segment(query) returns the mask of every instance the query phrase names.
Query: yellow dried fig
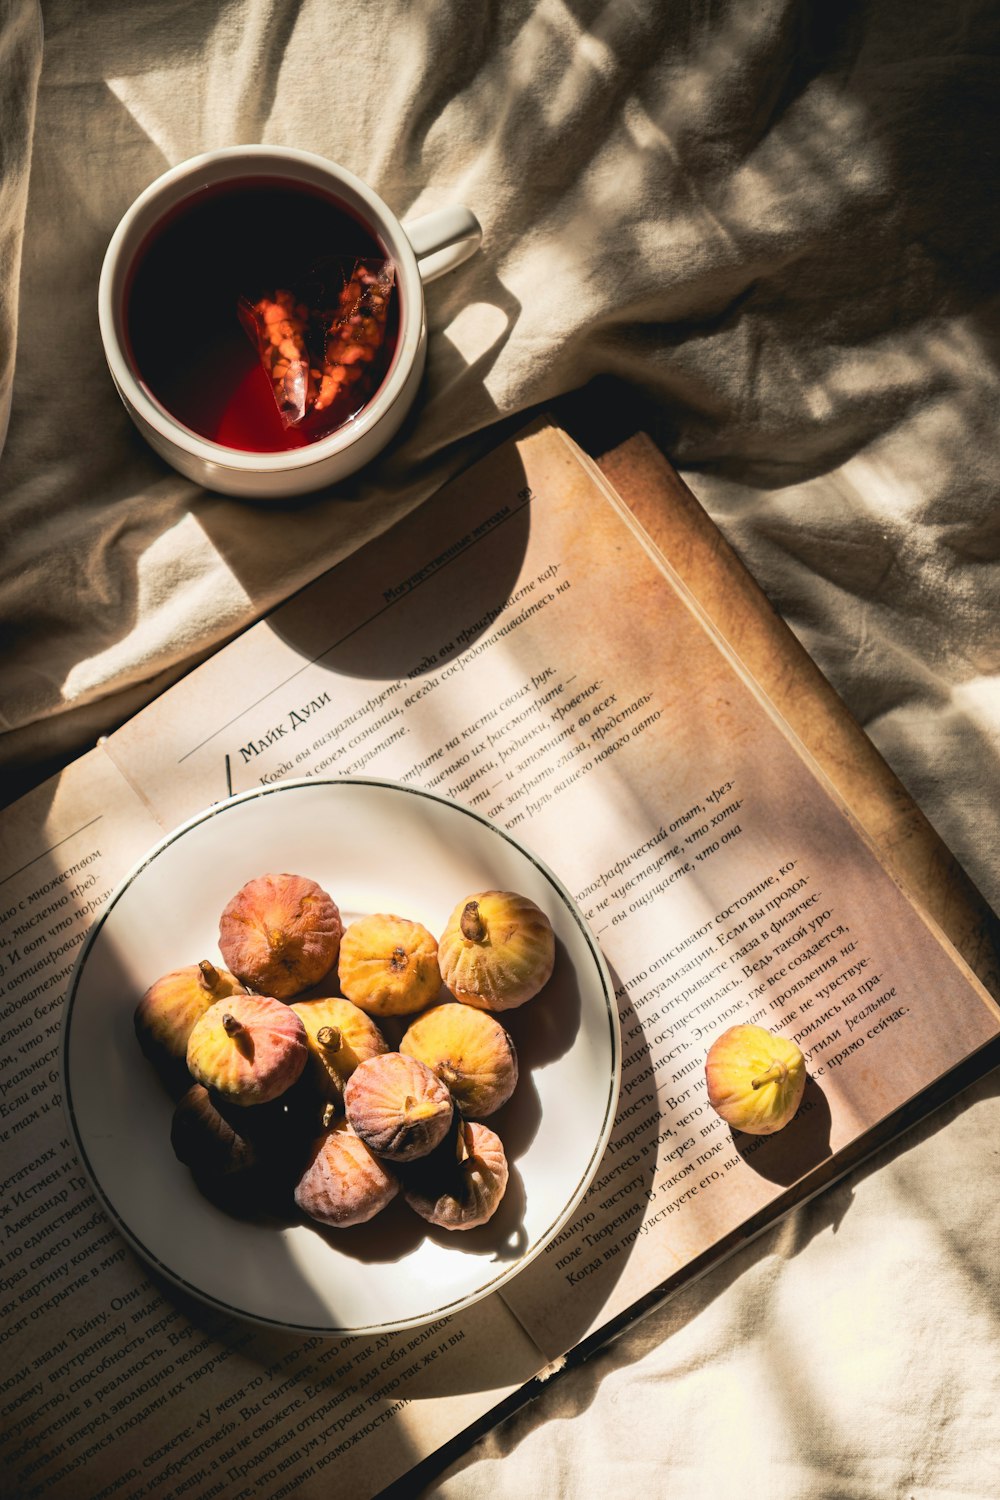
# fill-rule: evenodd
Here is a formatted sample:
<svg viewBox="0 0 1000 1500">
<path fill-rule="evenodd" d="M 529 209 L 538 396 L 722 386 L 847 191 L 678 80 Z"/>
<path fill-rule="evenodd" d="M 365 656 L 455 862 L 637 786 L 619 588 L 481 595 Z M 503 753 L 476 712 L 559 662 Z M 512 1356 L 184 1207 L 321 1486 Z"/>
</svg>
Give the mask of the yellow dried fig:
<svg viewBox="0 0 1000 1500">
<path fill-rule="evenodd" d="M 501 1011 L 519 1006 L 537 994 L 552 975 L 555 955 L 554 934 L 547 915 L 532 901 L 519 893 L 492 890 L 468 898 L 456 907 L 439 941 L 439 961 L 442 978 L 449 991 L 460 1001 L 481 1009 Z"/>
<path fill-rule="evenodd" d="M 188 1039 L 195 1023 L 215 1001 L 243 991 L 241 983 L 225 969 L 218 969 L 207 959 L 198 963 L 174 970 L 162 976 L 147 989 L 134 1012 L 135 1030 L 142 1050 L 155 1062 L 185 1062 Z"/>
<path fill-rule="evenodd" d="M 304 1023 L 310 1055 L 309 1075 L 321 1099 L 335 1104 L 342 1109 L 344 1088 L 348 1078 L 363 1060 L 389 1051 L 388 1044 L 374 1020 L 349 1000 L 333 996 L 293 1002 L 290 1007 Z"/>
<path fill-rule="evenodd" d="M 471 1229 L 487 1222 L 498 1208 L 507 1186 L 509 1171 L 505 1151 L 497 1134 L 481 1123 L 459 1121 L 458 1127 L 430 1156 L 404 1169 L 403 1190 L 407 1203 L 428 1222 L 449 1230 Z"/>
<path fill-rule="evenodd" d="M 513 1041 L 503 1026 L 486 1012 L 457 1002 L 450 1002 L 433 1007 L 411 1023 L 400 1043 L 399 1051 L 428 1065 L 448 1088 L 459 1110 L 466 1119 L 483 1119 L 502 1106 L 512 1094 L 518 1078 L 518 1063 Z"/>
<path fill-rule="evenodd" d="M 710 1106 L 733 1128 L 748 1134 L 761 1135 L 772 1134 L 788 1124 L 799 1108 L 806 1081 L 805 1058 L 796 1043 L 757 1025 L 739 1024 L 726 1030 L 712 1043 L 706 1058 L 705 1072 Z"/>
<path fill-rule="evenodd" d="M 370 1152 L 346 1121 L 341 1120 L 316 1140 L 307 1165 L 294 1191 L 295 1202 L 302 1211 L 314 1220 L 333 1227 L 346 1227 L 368 1221 L 384 1208 L 399 1192 L 399 1181 L 390 1168 Z"/>
<path fill-rule="evenodd" d="M 444 1137 L 452 1120 L 453 1102 L 448 1090 L 432 1070 L 419 1061 L 396 1052 L 387 1052 L 360 1063 L 345 1085 L 344 1102 L 347 1118 L 355 1132 L 375 1154 L 393 1161 L 407 1161 L 429 1153 Z"/>
<path fill-rule="evenodd" d="M 357 920 L 347 927 L 341 943 L 338 972 L 341 990 L 352 1002 L 371 1015 L 386 1016 L 411 1014 L 423 1009 L 438 997 L 441 985 L 436 941 L 427 929 L 415 921 L 390 914 L 377 913 Z"/>
<path fill-rule="evenodd" d="M 213 1004 L 193 1027 L 187 1046 L 187 1066 L 194 1079 L 234 1103 L 246 1106 L 263 1104 L 282 1095 L 300 1076 L 309 1057 L 304 1024 L 290 1007 L 271 997 L 252 995 L 235 995 Z"/>
<path fill-rule="evenodd" d="M 242 982 L 259 993 L 282 1000 L 295 996 L 327 976 L 337 960 L 343 927 L 337 904 L 313 879 L 293 874 L 266 874 L 246 883 L 226 905 L 220 920 L 219 948 L 227 965 Z"/>
</svg>

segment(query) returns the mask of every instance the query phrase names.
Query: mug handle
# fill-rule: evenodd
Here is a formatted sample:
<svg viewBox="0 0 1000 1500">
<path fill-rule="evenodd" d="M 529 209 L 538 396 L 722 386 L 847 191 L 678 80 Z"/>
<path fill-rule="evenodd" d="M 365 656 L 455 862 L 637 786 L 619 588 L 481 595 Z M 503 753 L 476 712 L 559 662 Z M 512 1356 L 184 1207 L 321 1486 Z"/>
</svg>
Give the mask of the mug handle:
<svg viewBox="0 0 1000 1500">
<path fill-rule="evenodd" d="M 465 206 L 455 205 L 426 214 L 403 224 L 403 228 L 418 259 L 421 278 L 425 285 L 465 261 L 478 249 L 482 239 L 482 229 L 475 215 Z"/>
</svg>

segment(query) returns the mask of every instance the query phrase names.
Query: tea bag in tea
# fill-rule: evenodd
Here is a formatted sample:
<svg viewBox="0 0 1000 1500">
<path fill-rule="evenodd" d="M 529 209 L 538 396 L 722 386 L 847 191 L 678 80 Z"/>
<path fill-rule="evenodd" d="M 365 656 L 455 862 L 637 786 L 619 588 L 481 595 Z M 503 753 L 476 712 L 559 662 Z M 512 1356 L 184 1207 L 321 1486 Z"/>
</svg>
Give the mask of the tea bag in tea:
<svg viewBox="0 0 1000 1500">
<path fill-rule="evenodd" d="M 289 289 L 277 289 L 273 296 L 264 296 L 252 301 L 248 298 L 240 298 L 239 315 L 251 339 L 255 341 L 282 419 L 286 426 L 297 424 L 305 418 L 315 399 L 315 380 L 311 365 L 307 340 L 309 309 L 306 303 L 297 300 Z"/>
<path fill-rule="evenodd" d="M 357 386 L 357 395 L 363 399 L 369 394 L 376 361 L 384 341 L 390 299 L 394 283 L 394 268 L 391 261 L 358 259 L 345 282 L 336 307 L 324 331 L 323 361 L 315 401 L 315 410 L 321 411 L 332 406 L 338 398 Z"/>
</svg>

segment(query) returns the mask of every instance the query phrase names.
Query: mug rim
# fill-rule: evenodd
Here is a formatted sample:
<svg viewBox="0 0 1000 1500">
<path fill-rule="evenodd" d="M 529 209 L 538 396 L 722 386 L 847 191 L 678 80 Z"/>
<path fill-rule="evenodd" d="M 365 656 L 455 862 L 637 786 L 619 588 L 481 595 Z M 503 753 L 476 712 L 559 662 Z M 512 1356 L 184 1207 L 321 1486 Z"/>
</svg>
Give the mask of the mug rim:
<svg viewBox="0 0 1000 1500">
<path fill-rule="evenodd" d="M 425 336 L 423 291 L 418 261 L 400 220 L 371 187 L 350 170 L 321 155 L 296 148 L 253 144 L 220 148 L 191 157 L 165 170 L 134 199 L 116 227 L 103 258 L 98 290 L 98 317 L 102 344 L 112 377 L 127 406 L 167 443 L 214 470 L 275 475 L 306 470 L 352 448 L 386 416 L 404 392 Z M 160 220 L 201 186 L 218 186 L 263 173 L 326 189 L 352 206 L 352 196 L 396 264 L 400 311 L 399 334 L 391 363 L 375 395 L 331 433 L 302 447 L 264 453 L 238 449 L 208 439 L 184 424 L 148 390 L 127 354 L 123 336 L 125 320 L 124 290 L 128 274 L 141 247 Z M 200 184 L 191 180 L 210 174 Z"/>
</svg>

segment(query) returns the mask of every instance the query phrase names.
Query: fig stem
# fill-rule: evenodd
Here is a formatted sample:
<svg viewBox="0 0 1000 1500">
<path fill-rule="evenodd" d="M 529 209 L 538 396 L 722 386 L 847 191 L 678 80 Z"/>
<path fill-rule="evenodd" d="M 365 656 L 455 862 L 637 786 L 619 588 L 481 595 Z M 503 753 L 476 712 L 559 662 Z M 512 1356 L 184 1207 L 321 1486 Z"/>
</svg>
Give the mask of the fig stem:
<svg viewBox="0 0 1000 1500">
<path fill-rule="evenodd" d="M 470 900 L 465 904 L 460 921 L 461 932 L 470 942 L 483 942 L 487 935 L 487 928 L 483 920 L 476 900 Z"/>
<path fill-rule="evenodd" d="M 201 975 L 203 981 L 209 989 L 214 991 L 219 985 L 220 981 L 220 977 L 216 968 L 207 960 L 201 960 L 198 965 Z"/>
<path fill-rule="evenodd" d="M 222 1024 L 225 1031 L 234 1041 L 239 1049 L 248 1059 L 252 1059 L 253 1053 L 253 1039 L 247 1027 L 228 1011 L 222 1017 Z"/>
<path fill-rule="evenodd" d="M 318 1031 L 316 1035 L 317 1042 L 325 1049 L 332 1052 L 339 1050 L 342 1044 L 342 1034 L 338 1028 L 329 1026 L 323 1026 Z"/>
<path fill-rule="evenodd" d="M 433 1119 L 440 1115 L 446 1106 L 439 1101 L 425 1100 L 419 1102 L 409 1096 L 403 1108 L 408 1122 L 413 1123 L 426 1119 Z"/>
<path fill-rule="evenodd" d="M 787 1065 L 777 1059 L 761 1077 L 752 1080 L 752 1088 L 756 1090 L 768 1083 L 773 1082 L 785 1083 L 788 1075 Z"/>
</svg>

